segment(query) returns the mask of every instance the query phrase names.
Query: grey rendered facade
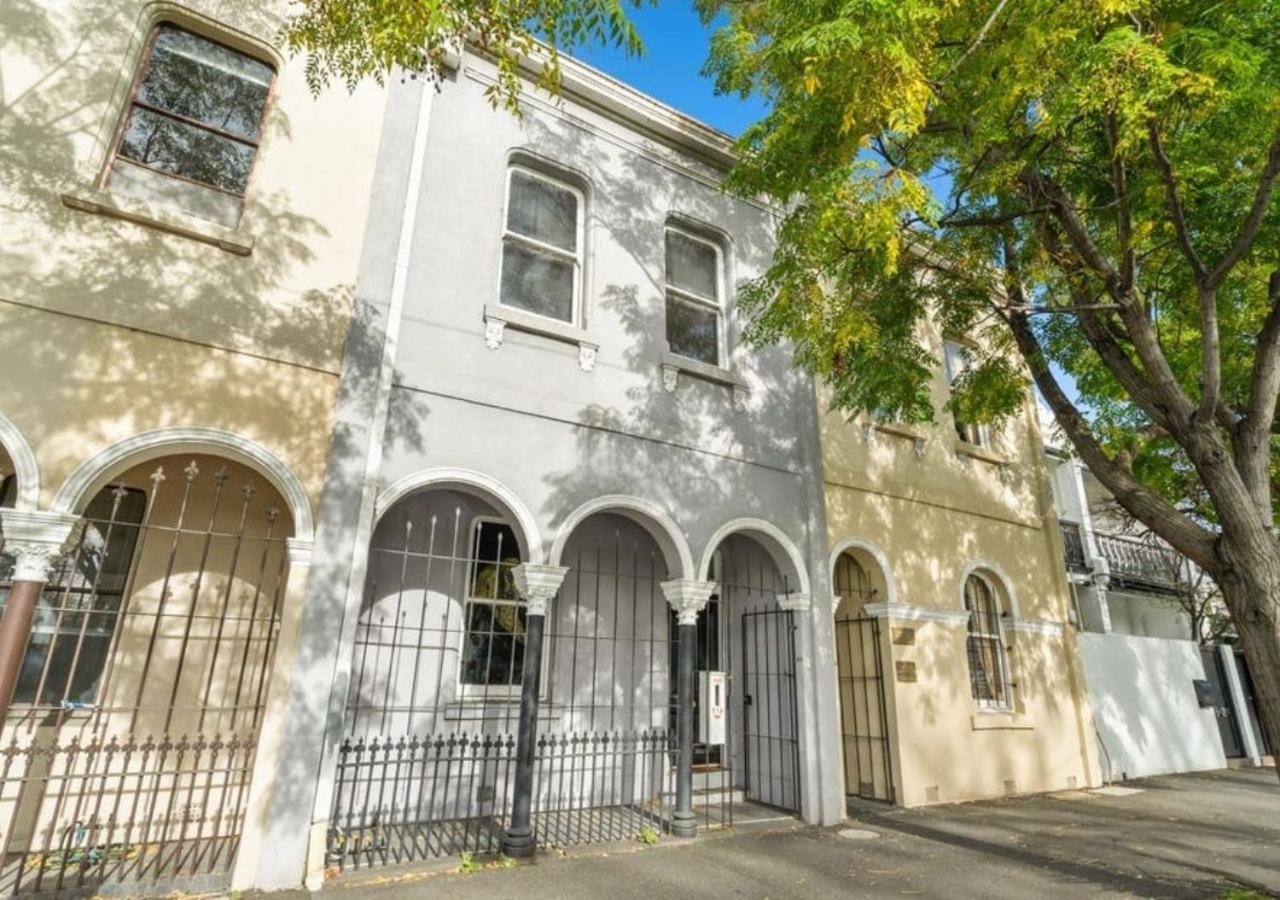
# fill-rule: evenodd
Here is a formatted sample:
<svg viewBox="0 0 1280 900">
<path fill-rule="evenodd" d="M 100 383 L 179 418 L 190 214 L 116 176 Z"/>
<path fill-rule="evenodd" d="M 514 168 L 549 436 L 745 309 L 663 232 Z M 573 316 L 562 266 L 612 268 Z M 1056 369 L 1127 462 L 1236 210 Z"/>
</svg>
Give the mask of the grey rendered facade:
<svg viewBox="0 0 1280 900">
<path fill-rule="evenodd" d="M 483 93 L 492 80 L 490 64 L 468 52 L 441 91 L 411 80 L 391 86 L 305 608 L 273 796 L 257 862 L 241 860 L 238 883 L 282 888 L 323 874 L 340 746 L 347 739 L 427 730 L 501 735 L 513 729 L 521 705 L 514 685 L 467 695 L 458 662 L 466 596 L 479 590 L 472 544 L 486 520 L 518 543 L 521 594 L 530 578 L 551 579 L 539 728 L 543 735 L 672 727 L 674 622 L 666 607 L 735 575 L 744 605 L 721 610 L 711 663 L 732 672 L 748 649 L 743 613 L 781 603 L 795 616 L 793 722 L 773 736 L 795 744 L 799 772 L 789 798 L 808 822 L 830 823 L 843 818 L 843 782 L 835 729 L 818 725 L 837 721 L 816 399 L 810 379 L 792 368 L 784 349 L 743 347 L 731 286 L 763 270 L 772 249 L 773 210 L 719 190 L 729 160 L 729 140 L 587 68 L 566 64 L 565 98 L 557 104 L 529 90 L 523 121 L 491 109 Z M 580 306 L 568 324 L 499 306 L 507 184 L 513 166 L 573 187 L 581 203 L 576 292 Z M 681 359 L 668 353 L 664 301 L 664 231 L 685 229 L 719 250 L 723 331 L 718 366 Z M 731 727 L 721 767 L 744 773 L 742 723 Z M 401 639 L 397 623 L 428 622 L 417 626 L 417 642 Z M 591 646 L 590 664 L 568 649 Z M 486 652 L 494 659 L 499 638 L 490 636 Z"/>
</svg>

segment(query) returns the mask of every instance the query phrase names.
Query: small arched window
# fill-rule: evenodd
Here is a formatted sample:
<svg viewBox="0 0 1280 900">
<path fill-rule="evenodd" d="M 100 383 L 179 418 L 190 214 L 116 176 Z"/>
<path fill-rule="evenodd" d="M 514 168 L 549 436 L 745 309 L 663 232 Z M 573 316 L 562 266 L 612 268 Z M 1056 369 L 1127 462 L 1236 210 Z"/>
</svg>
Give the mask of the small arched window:
<svg viewBox="0 0 1280 900">
<path fill-rule="evenodd" d="M 964 588 L 964 603 L 968 614 L 967 651 L 972 697 L 980 707 L 1003 708 L 1010 706 L 1007 657 L 1002 633 L 999 601 L 996 591 L 987 579 L 976 573 L 967 578 Z"/>
</svg>

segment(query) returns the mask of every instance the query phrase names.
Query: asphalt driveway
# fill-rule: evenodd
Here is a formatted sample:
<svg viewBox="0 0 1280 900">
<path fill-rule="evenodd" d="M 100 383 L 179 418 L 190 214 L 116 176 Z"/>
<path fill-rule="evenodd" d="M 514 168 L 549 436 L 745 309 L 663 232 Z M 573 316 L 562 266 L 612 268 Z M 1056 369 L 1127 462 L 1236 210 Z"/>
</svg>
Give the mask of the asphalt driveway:
<svg viewBox="0 0 1280 900">
<path fill-rule="evenodd" d="M 1023 898 L 1077 896 L 1201 897 L 1280 896 L 1280 785 L 1272 768 L 1162 777 L 1127 783 L 1122 791 L 1076 792 L 902 811 L 859 808 L 843 827 L 820 829 L 776 822 L 684 842 L 667 839 L 657 846 L 619 845 L 540 857 L 530 864 L 469 873 L 378 871 L 373 878 L 342 877 L 325 888 L 323 900 L 395 900 L 402 897 L 481 898 L 581 898 L 585 900 L 669 897 L 710 898 L 870 897 L 893 896 Z"/>
</svg>

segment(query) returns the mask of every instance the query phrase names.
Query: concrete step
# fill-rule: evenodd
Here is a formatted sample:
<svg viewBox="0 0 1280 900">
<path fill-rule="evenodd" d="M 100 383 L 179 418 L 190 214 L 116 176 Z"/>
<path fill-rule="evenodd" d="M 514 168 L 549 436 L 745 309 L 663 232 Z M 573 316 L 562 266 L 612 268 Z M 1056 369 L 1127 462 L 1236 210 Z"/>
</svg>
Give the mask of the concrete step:
<svg viewBox="0 0 1280 900">
<path fill-rule="evenodd" d="M 717 806 L 728 803 L 744 803 L 744 794 L 742 788 L 726 787 L 722 788 L 695 790 L 692 796 L 692 807 Z"/>
</svg>

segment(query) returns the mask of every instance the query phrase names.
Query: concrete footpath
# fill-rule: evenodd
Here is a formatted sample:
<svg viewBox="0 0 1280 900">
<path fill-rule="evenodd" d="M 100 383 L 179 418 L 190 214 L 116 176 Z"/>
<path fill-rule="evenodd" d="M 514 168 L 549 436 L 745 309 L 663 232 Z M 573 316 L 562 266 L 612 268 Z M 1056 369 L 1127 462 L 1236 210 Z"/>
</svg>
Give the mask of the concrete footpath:
<svg viewBox="0 0 1280 900">
<path fill-rule="evenodd" d="M 1272 768 L 1150 778 L 1099 792 L 1077 792 L 910 810 L 856 808 L 845 826 L 824 829 L 772 823 L 682 842 L 666 838 L 658 846 L 615 845 L 540 856 L 530 864 L 472 872 L 405 873 L 385 868 L 369 876 L 339 878 L 322 890 L 322 900 L 397 900 L 401 898 L 558 898 L 587 900 L 637 898 L 803 898 L 895 896 L 1013 898 L 1140 896 L 1182 898 L 1280 896 L 1280 785 Z"/>
</svg>

